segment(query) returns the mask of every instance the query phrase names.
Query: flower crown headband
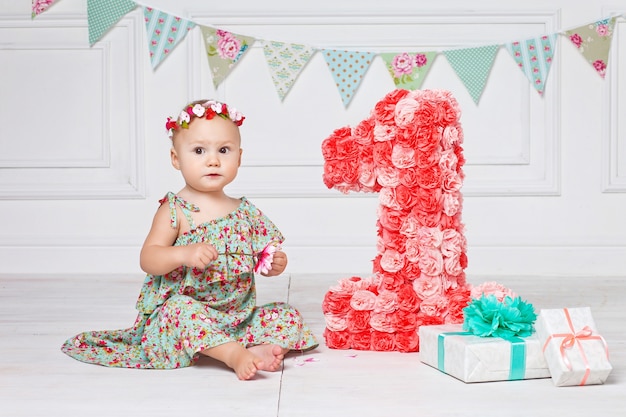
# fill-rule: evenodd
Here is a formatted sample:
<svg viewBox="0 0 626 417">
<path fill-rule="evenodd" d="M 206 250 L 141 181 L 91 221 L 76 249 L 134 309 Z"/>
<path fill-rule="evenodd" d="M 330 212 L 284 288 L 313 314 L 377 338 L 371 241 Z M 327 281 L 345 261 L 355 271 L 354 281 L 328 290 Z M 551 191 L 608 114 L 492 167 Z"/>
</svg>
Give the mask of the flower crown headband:
<svg viewBox="0 0 626 417">
<path fill-rule="evenodd" d="M 228 120 L 230 120 L 238 126 L 241 126 L 245 118 L 236 108 L 227 106 L 227 104 L 214 100 L 208 100 L 203 102 L 194 102 L 187 105 L 181 112 L 176 120 L 168 116 L 165 128 L 168 132 L 168 137 L 172 138 L 175 130 L 179 130 L 181 127 L 187 129 L 192 119 L 196 117 L 203 117 L 208 120 L 213 119 L 216 115 Z"/>
</svg>

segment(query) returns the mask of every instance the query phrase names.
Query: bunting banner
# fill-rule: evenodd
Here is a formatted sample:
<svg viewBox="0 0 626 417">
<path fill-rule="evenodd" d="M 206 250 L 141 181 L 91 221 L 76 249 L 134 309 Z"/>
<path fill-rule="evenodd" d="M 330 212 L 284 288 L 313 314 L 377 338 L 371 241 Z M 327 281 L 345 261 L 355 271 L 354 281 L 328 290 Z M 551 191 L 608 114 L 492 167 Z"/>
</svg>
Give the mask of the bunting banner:
<svg viewBox="0 0 626 417">
<path fill-rule="evenodd" d="M 278 96 L 283 101 L 312 57 L 318 51 L 322 52 L 345 107 L 351 102 L 374 58 L 380 55 L 396 87 L 411 90 L 420 89 L 436 57 L 441 54 L 445 56 L 477 106 L 484 91 L 499 48 L 503 45 L 536 91 L 543 97 L 550 68 L 552 64 L 558 35 L 568 38 L 584 58 L 604 80 L 606 74 L 612 40 L 618 18 L 623 20 L 626 16 L 623 12 L 578 27 L 511 43 L 428 52 L 389 52 L 383 53 L 317 48 L 313 46 L 261 39 L 264 55 Z M 214 86 L 218 87 L 258 39 L 253 37 L 236 34 L 217 28 L 205 26 L 144 5 L 142 4 L 152 68 L 156 69 L 196 25 L 200 27 Z M 126 14 L 137 8 L 138 4 L 130 0 L 111 0 L 107 1 L 87 0 L 87 9 L 89 40 L 91 46 L 100 40 L 104 34 Z M 32 0 L 32 19 L 45 11 L 60 0 Z"/>
<path fill-rule="evenodd" d="M 273 41 L 263 41 L 263 51 L 277 92 L 282 102 L 290 90 L 298 76 L 314 54 L 316 50 L 313 48 L 305 45 L 288 43 Z"/>
<path fill-rule="evenodd" d="M 227 31 L 204 26 L 200 26 L 202 33 L 212 77 L 215 88 L 225 79 L 236 64 L 244 55 L 255 42 L 255 38 L 234 34 Z"/>
<path fill-rule="evenodd" d="M 616 17 L 612 18 L 603 20 L 566 31 L 565 34 L 587 61 L 596 71 L 602 78 L 605 78 L 606 71 Z"/>
<path fill-rule="evenodd" d="M 396 87 L 409 90 L 416 90 L 420 88 L 437 54 L 436 52 L 411 53 L 407 52 L 401 53 L 381 53 L 379 54 L 385 63 L 388 70 L 393 80 Z"/>
<path fill-rule="evenodd" d="M 172 15 L 150 8 L 146 7 L 143 9 L 152 68 L 156 68 L 175 47 L 183 40 L 186 35 L 195 25 L 194 23 Z"/>
<path fill-rule="evenodd" d="M 541 95 L 543 95 L 545 84 L 554 55 L 554 47 L 556 39 L 556 34 L 506 44 L 506 47 L 510 54 L 536 90 Z"/>
<path fill-rule="evenodd" d="M 31 18 L 34 18 L 33 19 L 40 14 L 44 12 L 51 6 L 55 3 L 56 0 L 32 0 L 32 13 Z"/>
<path fill-rule="evenodd" d="M 477 105 L 486 85 L 487 79 L 491 71 L 496 54 L 501 45 L 491 45 L 487 46 L 459 49 L 444 51 L 444 54 L 454 70 L 466 87 L 472 98 Z"/>
<path fill-rule="evenodd" d="M 124 16 L 131 11 L 136 8 L 137 4 L 129 0 L 114 0 L 105 2 L 96 0 L 87 0 L 87 9 L 89 33 L 89 42 L 92 47 L 106 32 Z"/>
<path fill-rule="evenodd" d="M 345 107 L 348 105 L 352 99 L 361 82 L 364 75 L 369 68 L 376 53 L 370 52 L 344 51 L 335 50 L 322 50 L 324 58 L 335 82 Z"/>
</svg>

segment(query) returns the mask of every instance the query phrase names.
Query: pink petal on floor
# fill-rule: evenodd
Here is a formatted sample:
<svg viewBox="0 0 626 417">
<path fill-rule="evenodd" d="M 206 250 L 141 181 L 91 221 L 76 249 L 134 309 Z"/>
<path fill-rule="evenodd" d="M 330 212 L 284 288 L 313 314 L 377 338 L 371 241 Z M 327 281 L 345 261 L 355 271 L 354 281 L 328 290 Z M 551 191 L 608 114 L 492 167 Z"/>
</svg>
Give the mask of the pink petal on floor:
<svg viewBox="0 0 626 417">
<path fill-rule="evenodd" d="M 309 357 L 311 358 L 302 359 L 298 358 L 294 358 L 294 362 L 296 363 L 296 366 L 303 366 L 307 363 L 313 362 L 317 362 L 320 360 L 314 357 Z"/>
</svg>

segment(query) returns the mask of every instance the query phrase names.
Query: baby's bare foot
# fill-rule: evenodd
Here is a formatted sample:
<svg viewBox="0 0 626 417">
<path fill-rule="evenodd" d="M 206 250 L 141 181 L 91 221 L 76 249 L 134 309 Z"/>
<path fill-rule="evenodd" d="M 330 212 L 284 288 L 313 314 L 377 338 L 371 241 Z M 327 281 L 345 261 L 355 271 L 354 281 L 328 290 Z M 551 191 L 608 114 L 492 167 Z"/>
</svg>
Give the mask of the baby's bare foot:
<svg viewBox="0 0 626 417">
<path fill-rule="evenodd" d="M 261 360 L 260 365 L 256 368 L 259 370 L 274 372 L 280 369 L 285 355 L 289 349 L 286 349 L 274 344 L 263 344 L 254 346 L 248 348 L 248 351 Z"/>
<path fill-rule="evenodd" d="M 227 364 L 229 366 L 233 369 L 240 380 L 248 380 L 254 377 L 258 370 L 264 370 L 264 363 L 262 358 L 246 349 L 239 351 L 233 352 Z"/>
</svg>

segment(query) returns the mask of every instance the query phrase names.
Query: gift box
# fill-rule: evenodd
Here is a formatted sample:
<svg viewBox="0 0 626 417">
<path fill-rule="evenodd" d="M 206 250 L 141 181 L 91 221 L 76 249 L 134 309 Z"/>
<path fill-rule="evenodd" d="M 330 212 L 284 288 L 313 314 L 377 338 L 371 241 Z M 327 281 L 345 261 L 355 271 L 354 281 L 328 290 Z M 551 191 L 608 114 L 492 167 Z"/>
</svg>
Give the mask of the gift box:
<svg viewBox="0 0 626 417">
<path fill-rule="evenodd" d="M 541 349 L 541 344 L 536 334 L 526 337 L 514 337 L 507 339 L 496 337 L 480 337 L 464 331 L 461 324 L 422 326 L 419 329 L 420 350 L 420 361 L 467 383 L 494 381 L 503 381 L 551 377 Z"/>
<path fill-rule="evenodd" d="M 536 325 L 536 331 L 542 343 L 542 349 L 550 370 L 553 382 L 557 386 L 588 385 L 604 383 L 612 369 L 609 359 L 608 347 L 604 339 L 598 332 L 589 307 L 581 308 L 545 309 L 540 311 Z"/>
</svg>

